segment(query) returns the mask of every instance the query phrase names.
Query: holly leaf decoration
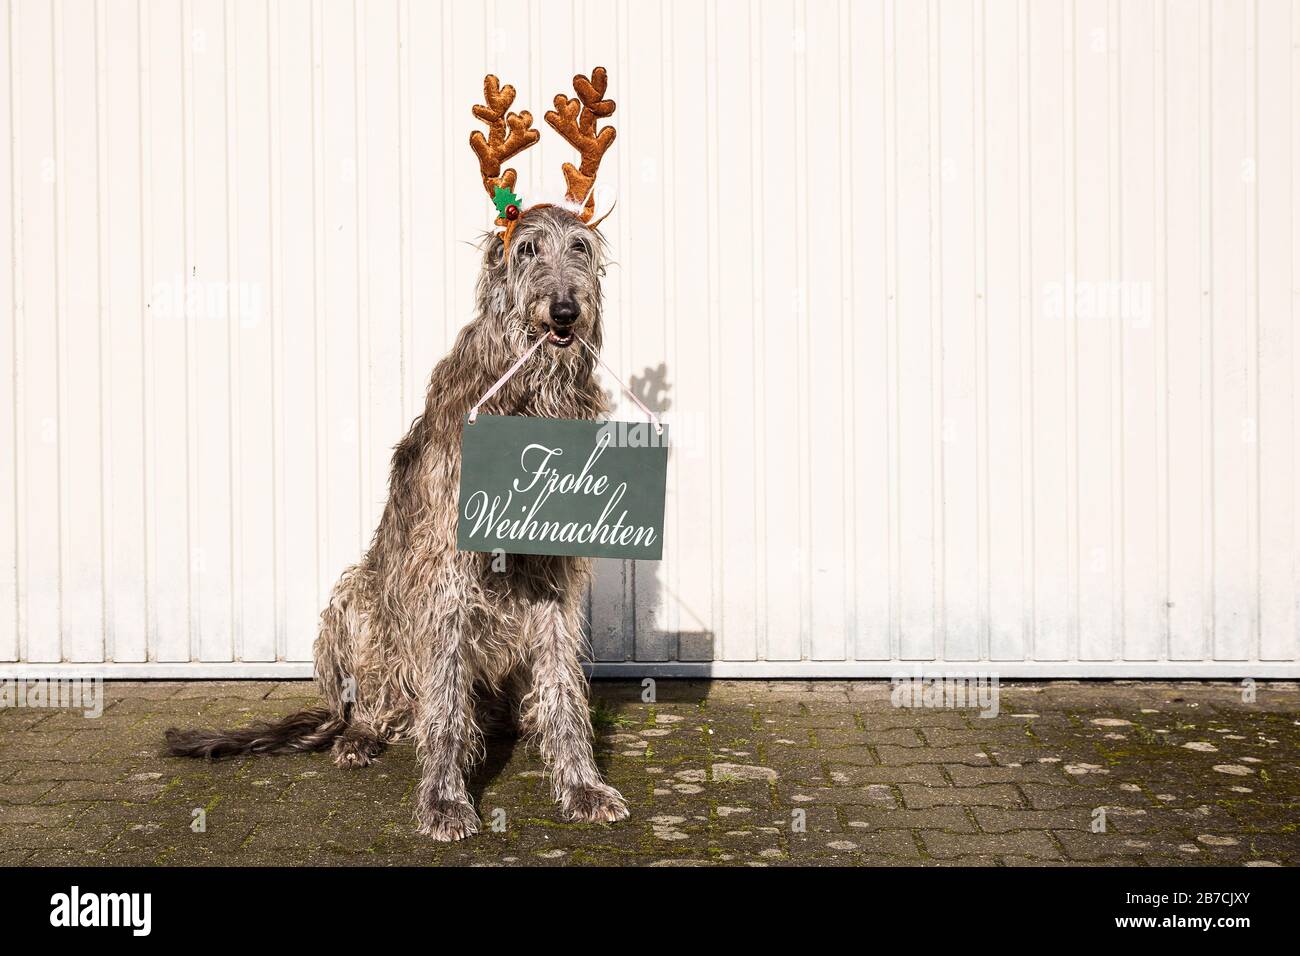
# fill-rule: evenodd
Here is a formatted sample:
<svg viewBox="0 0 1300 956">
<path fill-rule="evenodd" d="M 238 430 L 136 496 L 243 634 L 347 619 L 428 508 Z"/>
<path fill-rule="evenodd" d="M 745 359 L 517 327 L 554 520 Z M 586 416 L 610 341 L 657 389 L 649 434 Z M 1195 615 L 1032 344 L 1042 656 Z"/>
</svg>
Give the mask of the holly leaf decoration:
<svg viewBox="0 0 1300 956">
<path fill-rule="evenodd" d="M 498 186 L 495 190 L 493 197 L 493 202 L 500 216 L 505 216 L 507 207 L 511 205 L 519 206 L 521 202 L 520 198 L 509 188 Z"/>
</svg>

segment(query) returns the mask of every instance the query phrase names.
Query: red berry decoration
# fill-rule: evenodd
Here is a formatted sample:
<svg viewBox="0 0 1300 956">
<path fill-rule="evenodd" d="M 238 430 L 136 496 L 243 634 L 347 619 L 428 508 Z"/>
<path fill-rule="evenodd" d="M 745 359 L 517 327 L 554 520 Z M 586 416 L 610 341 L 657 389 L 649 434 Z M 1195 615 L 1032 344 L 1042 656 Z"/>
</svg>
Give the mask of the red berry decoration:
<svg viewBox="0 0 1300 956">
<path fill-rule="evenodd" d="M 504 215 L 508 221 L 516 221 L 520 215 L 520 211 L 517 205 L 511 204 L 506 207 Z"/>
</svg>

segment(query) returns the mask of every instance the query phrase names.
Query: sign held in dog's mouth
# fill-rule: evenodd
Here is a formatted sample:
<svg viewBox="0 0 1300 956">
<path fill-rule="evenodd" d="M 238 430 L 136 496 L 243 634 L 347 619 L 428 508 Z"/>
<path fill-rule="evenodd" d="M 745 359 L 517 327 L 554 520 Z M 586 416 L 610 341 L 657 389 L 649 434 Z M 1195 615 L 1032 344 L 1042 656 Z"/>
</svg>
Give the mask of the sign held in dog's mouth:
<svg viewBox="0 0 1300 956">
<path fill-rule="evenodd" d="M 472 423 L 468 415 L 462 425 L 462 458 L 459 495 L 457 549 L 465 551 L 622 558 L 658 561 L 661 557 L 668 443 L 667 427 L 658 430 L 652 424 L 480 415 Z"/>
</svg>

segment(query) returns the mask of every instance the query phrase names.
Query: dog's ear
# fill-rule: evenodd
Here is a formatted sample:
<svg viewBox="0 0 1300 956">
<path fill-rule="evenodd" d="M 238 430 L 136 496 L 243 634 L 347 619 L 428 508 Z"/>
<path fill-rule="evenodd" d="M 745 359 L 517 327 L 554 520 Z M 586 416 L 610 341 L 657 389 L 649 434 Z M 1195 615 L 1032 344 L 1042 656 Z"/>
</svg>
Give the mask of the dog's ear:
<svg viewBox="0 0 1300 956">
<path fill-rule="evenodd" d="M 485 245 L 485 266 L 490 269 L 494 269 L 501 265 L 504 257 L 504 239 L 502 234 L 496 233 L 488 236 Z"/>
</svg>

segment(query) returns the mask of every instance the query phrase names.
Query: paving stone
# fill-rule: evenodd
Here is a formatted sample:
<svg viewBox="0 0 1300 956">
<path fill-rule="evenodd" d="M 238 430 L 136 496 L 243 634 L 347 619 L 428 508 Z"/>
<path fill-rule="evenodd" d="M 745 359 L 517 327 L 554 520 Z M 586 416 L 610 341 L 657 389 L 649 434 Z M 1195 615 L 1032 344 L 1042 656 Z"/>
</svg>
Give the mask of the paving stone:
<svg viewBox="0 0 1300 956">
<path fill-rule="evenodd" d="M 988 766 L 991 762 L 987 754 L 977 743 L 944 747 L 907 747 L 881 746 L 876 748 L 882 764 L 890 766 L 907 765 L 920 763 L 943 764 L 965 764 L 975 766 Z"/>
<path fill-rule="evenodd" d="M 970 721 L 971 726 L 951 727 L 928 727 L 916 729 L 915 733 L 922 737 L 926 746 L 936 748 L 967 746 L 976 741 L 983 742 L 993 736 L 985 732 L 987 728 L 983 721 Z M 1025 735 L 1021 728 L 1015 727 L 1011 731 L 1002 733 L 1014 735 L 1014 739 L 1023 740 Z"/>
<path fill-rule="evenodd" d="M 198 682 L 179 682 L 176 692 L 171 699 L 202 699 L 209 700 L 227 698 L 250 700 L 261 700 L 277 688 L 284 686 L 284 682 L 230 680 L 215 680 Z M 304 681 L 302 685 L 306 689 L 311 685 Z"/>
<path fill-rule="evenodd" d="M 104 848 L 95 849 L 55 849 L 43 851 L 29 851 L 29 855 L 24 861 L 23 865 L 39 865 L 45 867 L 80 867 L 103 866 L 128 867 L 145 867 L 157 865 L 157 856 L 151 853 L 129 854 L 115 853 Z"/>
<path fill-rule="evenodd" d="M 117 803 L 126 802 L 145 804 L 152 802 L 162 793 L 163 786 L 155 782 L 147 784 L 135 783 L 118 785 L 88 780 L 74 779 L 55 784 L 52 788 L 47 782 L 34 786 L 47 788 L 39 802 L 57 804 L 79 801 L 109 801 Z"/>
<path fill-rule="evenodd" d="M 1177 834 L 1172 834 L 1172 841 L 1160 841 L 1136 840 L 1124 835 L 1110 832 L 1094 833 L 1088 830 L 1072 830 L 1054 830 L 1054 835 L 1065 848 L 1067 856 L 1072 860 L 1088 861 L 1104 858 L 1129 858 L 1142 857 L 1153 849 L 1170 850 L 1169 842 L 1180 843 L 1188 842 Z"/>
<path fill-rule="evenodd" d="M 29 827 L 68 827 L 88 810 L 88 806 L 81 804 L 69 804 L 60 806 L 42 805 L 20 806 L 6 806 L 0 814 L 0 823 L 5 829 L 14 831 Z M 0 832 L 0 846 L 4 845 L 4 837 Z"/>
<path fill-rule="evenodd" d="M 923 732 L 928 730 L 948 728 L 961 730 L 968 728 L 968 718 L 964 712 L 930 709 L 893 708 L 872 715 L 870 727 L 874 729 L 892 729 L 907 728 L 918 729 Z"/>
<path fill-rule="evenodd" d="M 826 767 L 827 752 L 813 749 L 809 749 L 795 753 L 787 751 L 779 755 L 770 755 L 764 763 L 778 774 L 778 779 L 810 785 L 826 785 L 832 782 Z M 742 759 L 750 759 L 720 752 L 717 756 L 727 759 L 717 761 L 721 763 Z"/>
<path fill-rule="evenodd" d="M 980 829 L 989 832 L 1006 832 L 1019 830 L 1074 829 L 1088 829 L 1092 822 L 1092 813 L 1081 810 L 1069 811 L 1044 811 L 1020 809 L 1009 810 L 981 807 L 975 807 L 972 811 Z"/>
<path fill-rule="evenodd" d="M 1158 804 L 1143 791 L 1128 791 L 1115 786 L 1104 788 L 1095 786 L 1067 785 L 1026 782 L 1019 785 L 1020 792 L 1024 793 L 1031 807 L 1040 810 L 1052 810 L 1064 807 L 1124 806 L 1142 808 L 1148 808 Z"/>
<path fill-rule="evenodd" d="M 120 780 L 129 771 L 125 763 L 48 763 L 13 765 L 13 772 L 0 787 L 0 800 L 4 800 L 4 786 L 22 784 L 56 783 L 75 780 L 108 784 Z"/>
<path fill-rule="evenodd" d="M 998 858 L 997 862 L 1002 866 L 1017 867 L 1093 867 L 1115 865 L 1097 861 L 1078 861 L 1062 859 L 1056 860 L 1049 860 L 1023 856 L 1009 855 Z M 1125 861 L 1125 865 L 1137 865 L 1131 861 Z"/>
<path fill-rule="evenodd" d="M 910 831 L 873 831 L 858 829 L 836 834 L 818 834 L 791 835 L 788 842 L 789 857 L 795 862 L 804 863 L 815 857 L 838 859 L 841 864 L 852 864 L 860 854 L 882 855 L 895 861 L 896 865 L 921 861 L 921 854 Z"/>
<path fill-rule="evenodd" d="M 20 805 L 33 803 L 41 800 L 45 795 L 64 784 L 49 780 L 28 783 L 6 783 L 0 787 L 0 804 Z"/>
<path fill-rule="evenodd" d="M 6 836 L 6 848 L 37 851 L 38 855 L 50 850 L 77 850 L 93 851 L 105 848 L 114 841 L 120 831 L 114 826 L 78 826 L 73 828 L 33 827 L 19 829 Z"/>
<path fill-rule="evenodd" d="M 109 725 L 99 716 L 88 715 L 84 710 L 73 709 L 49 710 L 46 716 L 38 723 L 33 723 L 33 728 L 45 732 L 61 730 L 66 731 L 86 730 L 93 731 L 106 729 Z"/>
<path fill-rule="evenodd" d="M 1018 767 L 972 766 L 961 764 L 952 764 L 944 767 L 955 786 L 968 787 L 997 783 L 1016 783 L 1035 782 L 1068 786 L 1070 782 L 1060 766 L 1043 764 L 1023 765 Z"/>
<path fill-rule="evenodd" d="M 793 807 L 804 806 L 838 806 L 845 807 L 868 806 L 881 806 L 894 807 L 898 805 L 891 786 L 886 784 L 872 784 L 872 785 L 830 788 L 798 786 L 782 786 L 777 789 L 776 805 Z"/>
<path fill-rule="evenodd" d="M 977 828 L 963 807 L 936 807 L 923 810 L 914 810 L 883 807 L 854 807 L 846 810 L 850 823 L 865 824 L 867 829 L 875 830 L 931 828 L 959 833 L 975 833 Z"/>
<path fill-rule="evenodd" d="M 1030 831 L 1003 834 L 965 833 L 954 833 L 931 830 L 921 830 L 921 837 L 928 853 L 937 858 L 952 858 L 978 854 L 992 856 L 1012 855 L 1051 860 L 1060 859 L 1061 855 L 1056 845 L 1047 834 L 1040 831 Z"/>
<path fill-rule="evenodd" d="M 782 744 L 778 742 L 771 745 L 766 748 L 770 761 L 775 765 L 788 762 L 802 765 L 812 763 L 822 766 L 828 763 L 849 764 L 860 766 L 875 766 L 881 763 L 871 746 L 852 746 L 829 749 L 816 748 L 810 745 L 795 747 Z"/>
<path fill-rule="evenodd" d="M 931 858 L 925 861 L 925 865 L 939 867 L 955 867 L 966 868 L 999 866 L 1000 859 L 990 855 L 968 854 L 949 858 Z"/>
<path fill-rule="evenodd" d="M 172 696 L 164 698 L 148 696 L 121 696 L 110 699 L 107 703 L 102 717 L 96 720 L 86 719 L 85 724 L 93 726 L 103 726 L 106 719 L 115 723 L 130 716 L 184 714 L 192 712 L 192 698 L 172 699 L 181 688 L 177 688 Z"/>
<path fill-rule="evenodd" d="M 873 784 L 890 784 L 913 783 L 934 786 L 944 786 L 948 783 L 939 767 L 931 764 L 916 764 L 900 766 L 859 766 L 844 764 L 830 763 L 829 768 L 832 775 L 840 773 L 841 777 L 831 776 L 838 783 L 850 786 L 859 786 Z"/>
<path fill-rule="evenodd" d="M 633 818 L 615 825 L 565 823 L 553 801 L 536 750 L 507 739 L 491 740 L 487 759 L 469 782 L 486 832 L 455 845 L 432 844 L 414 829 L 412 799 L 419 766 L 410 743 L 395 744 L 369 769 L 339 771 L 326 753 L 203 763 L 162 756 L 162 732 L 170 726 L 236 726 L 285 714 L 317 699 L 310 681 L 107 682 L 103 717 L 88 719 L 70 711 L 0 710 L 0 865 L 632 865 L 869 866 L 882 865 L 1296 865 L 1300 859 L 1294 827 L 1300 806 L 1300 684 L 1261 681 L 1256 704 L 1245 703 L 1235 682 L 1002 682 L 999 717 L 983 720 L 976 711 L 894 707 L 887 681 L 660 681 L 655 682 L 656 702 L 643 703 L 639 681 L 595 682 L 600 708 L 598 763 L 629 801 Z M 1106 833 L 1092 833 L 1090 825 L 1097 807 L 1106 807 Z M 196 807 L 206 810 L 206 833 L 190 830 Z M 504 811 L 502 833 L 487 828 L 495 810 Z"/>
<path fill-rule="evenodd" d="M 860 852 L 871 853 L 882 853 L 899 860 L 919 860 L 922 856 L 912 830 L 902 829 L 880 829 L 862 824 L 866 821 L 851 820 L 843 832 L 843 839 L 857 844 Z"/>
<path fill-rule="evenodd" d="M 900 783 L 898 788 L 907 807 L 911 809 L 923 809 L 939 806 L 972 806 L 1023 807 L 1025 800 L 1014 786 L 1007 784 L 990 784 L 973 787 L 936 787 L 905 783 Z"/>
<path fill-rule="evenodd" d="M 841 747 L 861 747 L 869 745 L 876 745 L 886 742 L 880 738 L 890 732 L 869 733 L 865 728 L 853 727 L 811 728 L 809 735 L 812 739 L 812 745 L 822 750 L 831 750 Z M 911 739 L 916 740 L 914 731 Z"/>
<path fill-rule="evenodd" d="M 802 712 L 783 716 L 778 720 L 781 725 L 792 728 L 809 728 L 822 733 L 836 730 L 852 734 L 861 733 L 856 715 L 849 713 L 833 711 L 824 703 L 819 706 L 815 703 L 811 705 L 801 705 Z"/>
<path fill-rule="evenodd" d="M 911 727 L 903 728 L 873 728 L 869 731 L 863 731 L 868 741 L 872 746 L 915 747 L 931 746 L 921 729 Z"/>
</svg>

